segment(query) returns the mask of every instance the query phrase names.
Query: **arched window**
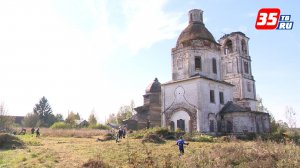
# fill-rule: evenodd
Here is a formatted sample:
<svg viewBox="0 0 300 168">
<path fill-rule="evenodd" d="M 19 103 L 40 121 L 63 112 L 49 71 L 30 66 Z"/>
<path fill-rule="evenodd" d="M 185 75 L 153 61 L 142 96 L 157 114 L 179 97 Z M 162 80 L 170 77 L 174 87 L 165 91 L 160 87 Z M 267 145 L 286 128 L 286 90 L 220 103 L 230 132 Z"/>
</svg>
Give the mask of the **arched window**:
<svg viewBox="0 0 300 168">
<path fill-rule="evenodd" d="M 213 73 L 217 74 L 217 63 L 215 58 L 213 58 L 212 61 L 212 67 Z"/>
<path fill-rule="evenodd" d="M 185 120 L 181 119 L 177 120 L 177 129 L 182 129 L 180 130 L 185 131 Z"/>
<path fill-rule="evenodd" d="M 248 74 L 249 74 L 249 66 L 248 62 L 245 61 L 244 64 L 244 72 Z"/>
<path fill-rule="evenodd" d="M 241 42 L 242 52 L 246 54 L 247 54 L 247 48 L 245 40 L 243 39 Z"/>
<path fill-rule="evenodd" d="M 229 40 L 225 43 L 224 54 L 226 55 L 233 52 L 232 42 L 233 41 Z"/>
<path fill-rule="evenodd" d="M 202 70 L 202 61 L 200 56 L 196 56 L 195 59 L 195 70 Z"/>
</svg>

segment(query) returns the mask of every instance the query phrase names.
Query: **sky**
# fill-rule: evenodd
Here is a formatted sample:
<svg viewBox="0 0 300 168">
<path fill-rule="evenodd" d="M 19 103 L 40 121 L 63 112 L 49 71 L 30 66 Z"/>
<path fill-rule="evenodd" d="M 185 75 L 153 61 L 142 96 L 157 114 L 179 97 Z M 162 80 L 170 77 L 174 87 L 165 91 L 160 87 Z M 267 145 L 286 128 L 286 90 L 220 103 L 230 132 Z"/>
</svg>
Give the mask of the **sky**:
<svg viewBox="0 0 300 168">
<path fill-rule="evenodd" d="M 216 40 L 226 34 L 236 31 L 242 31 L 250 38 L 249 45 L 249 50 L 252 61 L 252 71 L 256 84 L 256 92 L 263 99 L 263 103 L 274 116 L 276 120 L 285 120 L 286 107 L 292 107 L 296 113 L 298 128 L 300 124 L 300 77 L 298 68 L 300 64 L 300 32 L 299 28 L 300 20 L 300 2 L 296 0 L 283 1 L 279 0 L 266 1 L 256 0 L 247 1 L 233 0 L 187 0 L 183 1 L 175 0 L 77 0 L 12 0 L 0 2 L 0 100 L 5 106 L 9 115 L 25 115 L 33 110 L 34 105 L 44 96 L 48 99 L 54 114 L 62 114 L 65 118 L 70 110 L 78 113 L 86 120 L 93 110 L 99 121 L 103 123 L 110 113 L 117 113 L 121 106 L 129 105 L 132 99 L 137 107 L 142 105 L 146 87 L 157 77 L 161 83 L 171 81 L 171 50 L 175 45 L 180 32 L 188 25 L 188 11 L 192 9 L 200 9 L 204 11 L 204 23 Z M 289 14 L 294 22 L 293 30 L 255 30 L 255 23 L 257 14 L 260 8 L 280 8 L 282 14 Z"/>
</svg>

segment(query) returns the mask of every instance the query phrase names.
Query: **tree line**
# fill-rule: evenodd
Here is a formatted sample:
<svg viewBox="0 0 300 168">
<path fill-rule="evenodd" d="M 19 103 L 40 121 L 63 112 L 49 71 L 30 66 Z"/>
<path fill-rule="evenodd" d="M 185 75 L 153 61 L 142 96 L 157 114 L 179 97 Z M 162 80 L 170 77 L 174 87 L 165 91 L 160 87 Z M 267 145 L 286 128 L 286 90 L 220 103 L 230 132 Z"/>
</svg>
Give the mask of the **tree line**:
<svg viewBox="0 0 300 168">
<path fill-rule="evenodd" d="M 69 112 L 68 115 L 64 121 L 64 119 L 62 114 L 58 114 L 54 115 L 51 107 L 48 101 L 45 97 L 42 97 L 40 101 L 34 106 L 33 111 L 32 113 L 28 113 L 25 117 L 22 124 L 26 127 L 41 127 L 62 128 L 69 128 L 86 127 L 90 126 L 91 127 L 95 127 L 99 126 L 94 111 L 92 111 L 89 117 L 88 121 L 89 122 L 82 125 L 80 125 L 81 118 L 79 113 L 76 113 L 72 111 Z"/>
<path fill-rule="evenodd" d="M 97 119 L 95 115 L 94 109 L 89 116 L 87 124 L 80 125 L 81 118 L 79 113 L 77 113 L 70 111 L 65 119 L 62 114 L 54 114 L 52 109 L 47 98 L 44 95 L 39 101 L 33 108 L 33 112 L 27 113 L 22 122 L 21 126 L 26 127 L 40 127 L 63 128 L 71 128 L 86 127 L 103 129 L 107 129 L 107 126 L 98 123 Z M 134 102 L 131 100 L 131 104 L 120 107 L 119 111 L 115 114 L 111 113 L 105 123 L 110 123 L 121 124 L 123 120 L 130 118 L 134 113 Z M 4 103 L 0 104 L 0 130 L 4 129 L 8 129 L 14 125 L 14 118 L 8 115 Z"/>
</svg>

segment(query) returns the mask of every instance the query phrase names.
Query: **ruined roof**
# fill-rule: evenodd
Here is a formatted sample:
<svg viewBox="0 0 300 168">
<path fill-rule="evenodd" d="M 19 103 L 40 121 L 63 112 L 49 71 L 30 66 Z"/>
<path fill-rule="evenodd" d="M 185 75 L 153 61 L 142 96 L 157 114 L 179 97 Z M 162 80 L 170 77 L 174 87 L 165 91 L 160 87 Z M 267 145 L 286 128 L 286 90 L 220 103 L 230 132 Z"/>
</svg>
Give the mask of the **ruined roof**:
<svg viewBox="0 0 300 168">
<path fill-rule="evenodd" d="M 147 117 L 148 117 L 148 113 L 137 113 L 135 114 L 131 117 L 127 120 L 129 120 L 144 121 L 144 122 L 148 120 Z"/>
<path fill-rule="evenodd" d="M 233 32 L 229 34 L 225 34 L 219 39 L 225 38 L 229 36 L 236 35 L 234 34 L 239 34 L 248 38 L 243 32 L 237 31 L 238 32 Z"/>
<path fill-rule="evenodd" d="M 260 114 L 269 115 L 269 113 L 260 111 L 253 111 L 249 108 L 240 106 L 240 105 L 233 103 L 235 102 L 230 101 L 226 103 L 222 109 L 221 108 L 220 114 L 228 113 L 241 112 L 247 112 L 251 113 Z"/>
<path fill-rule="evenodd" d="M 152 92 L 150 93 L 157 92 L 161 92 L 161 84 L 156 77 L 153 82 L 149 84 L 147 88 L 146 89 L 146 93 Z"/>
<path fill-rule="evenodd" d="M 181 33 L 177 41 L 177 45 L 193 40 L 206 40 L 210 41 L 214 43 L 217 43 L 214 38 L 213 36 L 205 26 L 203 23 L 199 22 L 191 22 Z"/>
<path fill-rule="evenodd" d="M 230 102 L 227 102 L 223 108 L 221 109 L 220 113 L 224 113 L 239 112 L 247 112 L 251 111 L 250 109 L 246 108 L 232 102 L 233 101 L 228 101 Z"/>
<path fill-rule="evenodd" d="M 133 109 L 138 113 L 144 112 L 149 110 L 149 106 L 148 106 L 142 105 L 144 106 L 140 106 Z"/>
</svg>

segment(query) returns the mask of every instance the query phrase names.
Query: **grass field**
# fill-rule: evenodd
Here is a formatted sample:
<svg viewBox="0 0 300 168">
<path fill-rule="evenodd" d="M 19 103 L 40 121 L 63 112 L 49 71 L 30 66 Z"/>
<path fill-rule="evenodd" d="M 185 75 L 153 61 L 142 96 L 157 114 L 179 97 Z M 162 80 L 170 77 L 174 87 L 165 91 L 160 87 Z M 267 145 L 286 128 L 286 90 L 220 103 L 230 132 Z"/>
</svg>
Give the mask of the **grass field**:
<svg viewBox="0 0 300 168">
<path fill-rule="evenodd" d="M 184 156 L 179 157 L 177 146 L 173 145 L 177 142 L 169 140 L 162 144 L 146 143 L 141 143 L 141 139 L 132 139 L 130 138 L 122 139 L 120 143 L 116 143 L 114 140 L 102 142 L 96 142 L 97 136 L 89 138 L 63 137 L 57 137 L 41 136 L 39 139 L 30 135 L 19 135 L 18 137 L 26 143 L 25 147 L 21 149 L 9 150 L 0 150 L 0 167 L 17 167 L 62 167 L 66 168 L 81 167 L 91 159 L 95 161 L 102 161 L 111 167 L 203 167 L 300 167 L 300 147 L 293 144 L 279 144 L 271 142 L 255 141 L 250 141 L 216 142 L 212 143 L 196 142 L 191 142 L 185 149 L 186 152 Z"/>
</svg>

